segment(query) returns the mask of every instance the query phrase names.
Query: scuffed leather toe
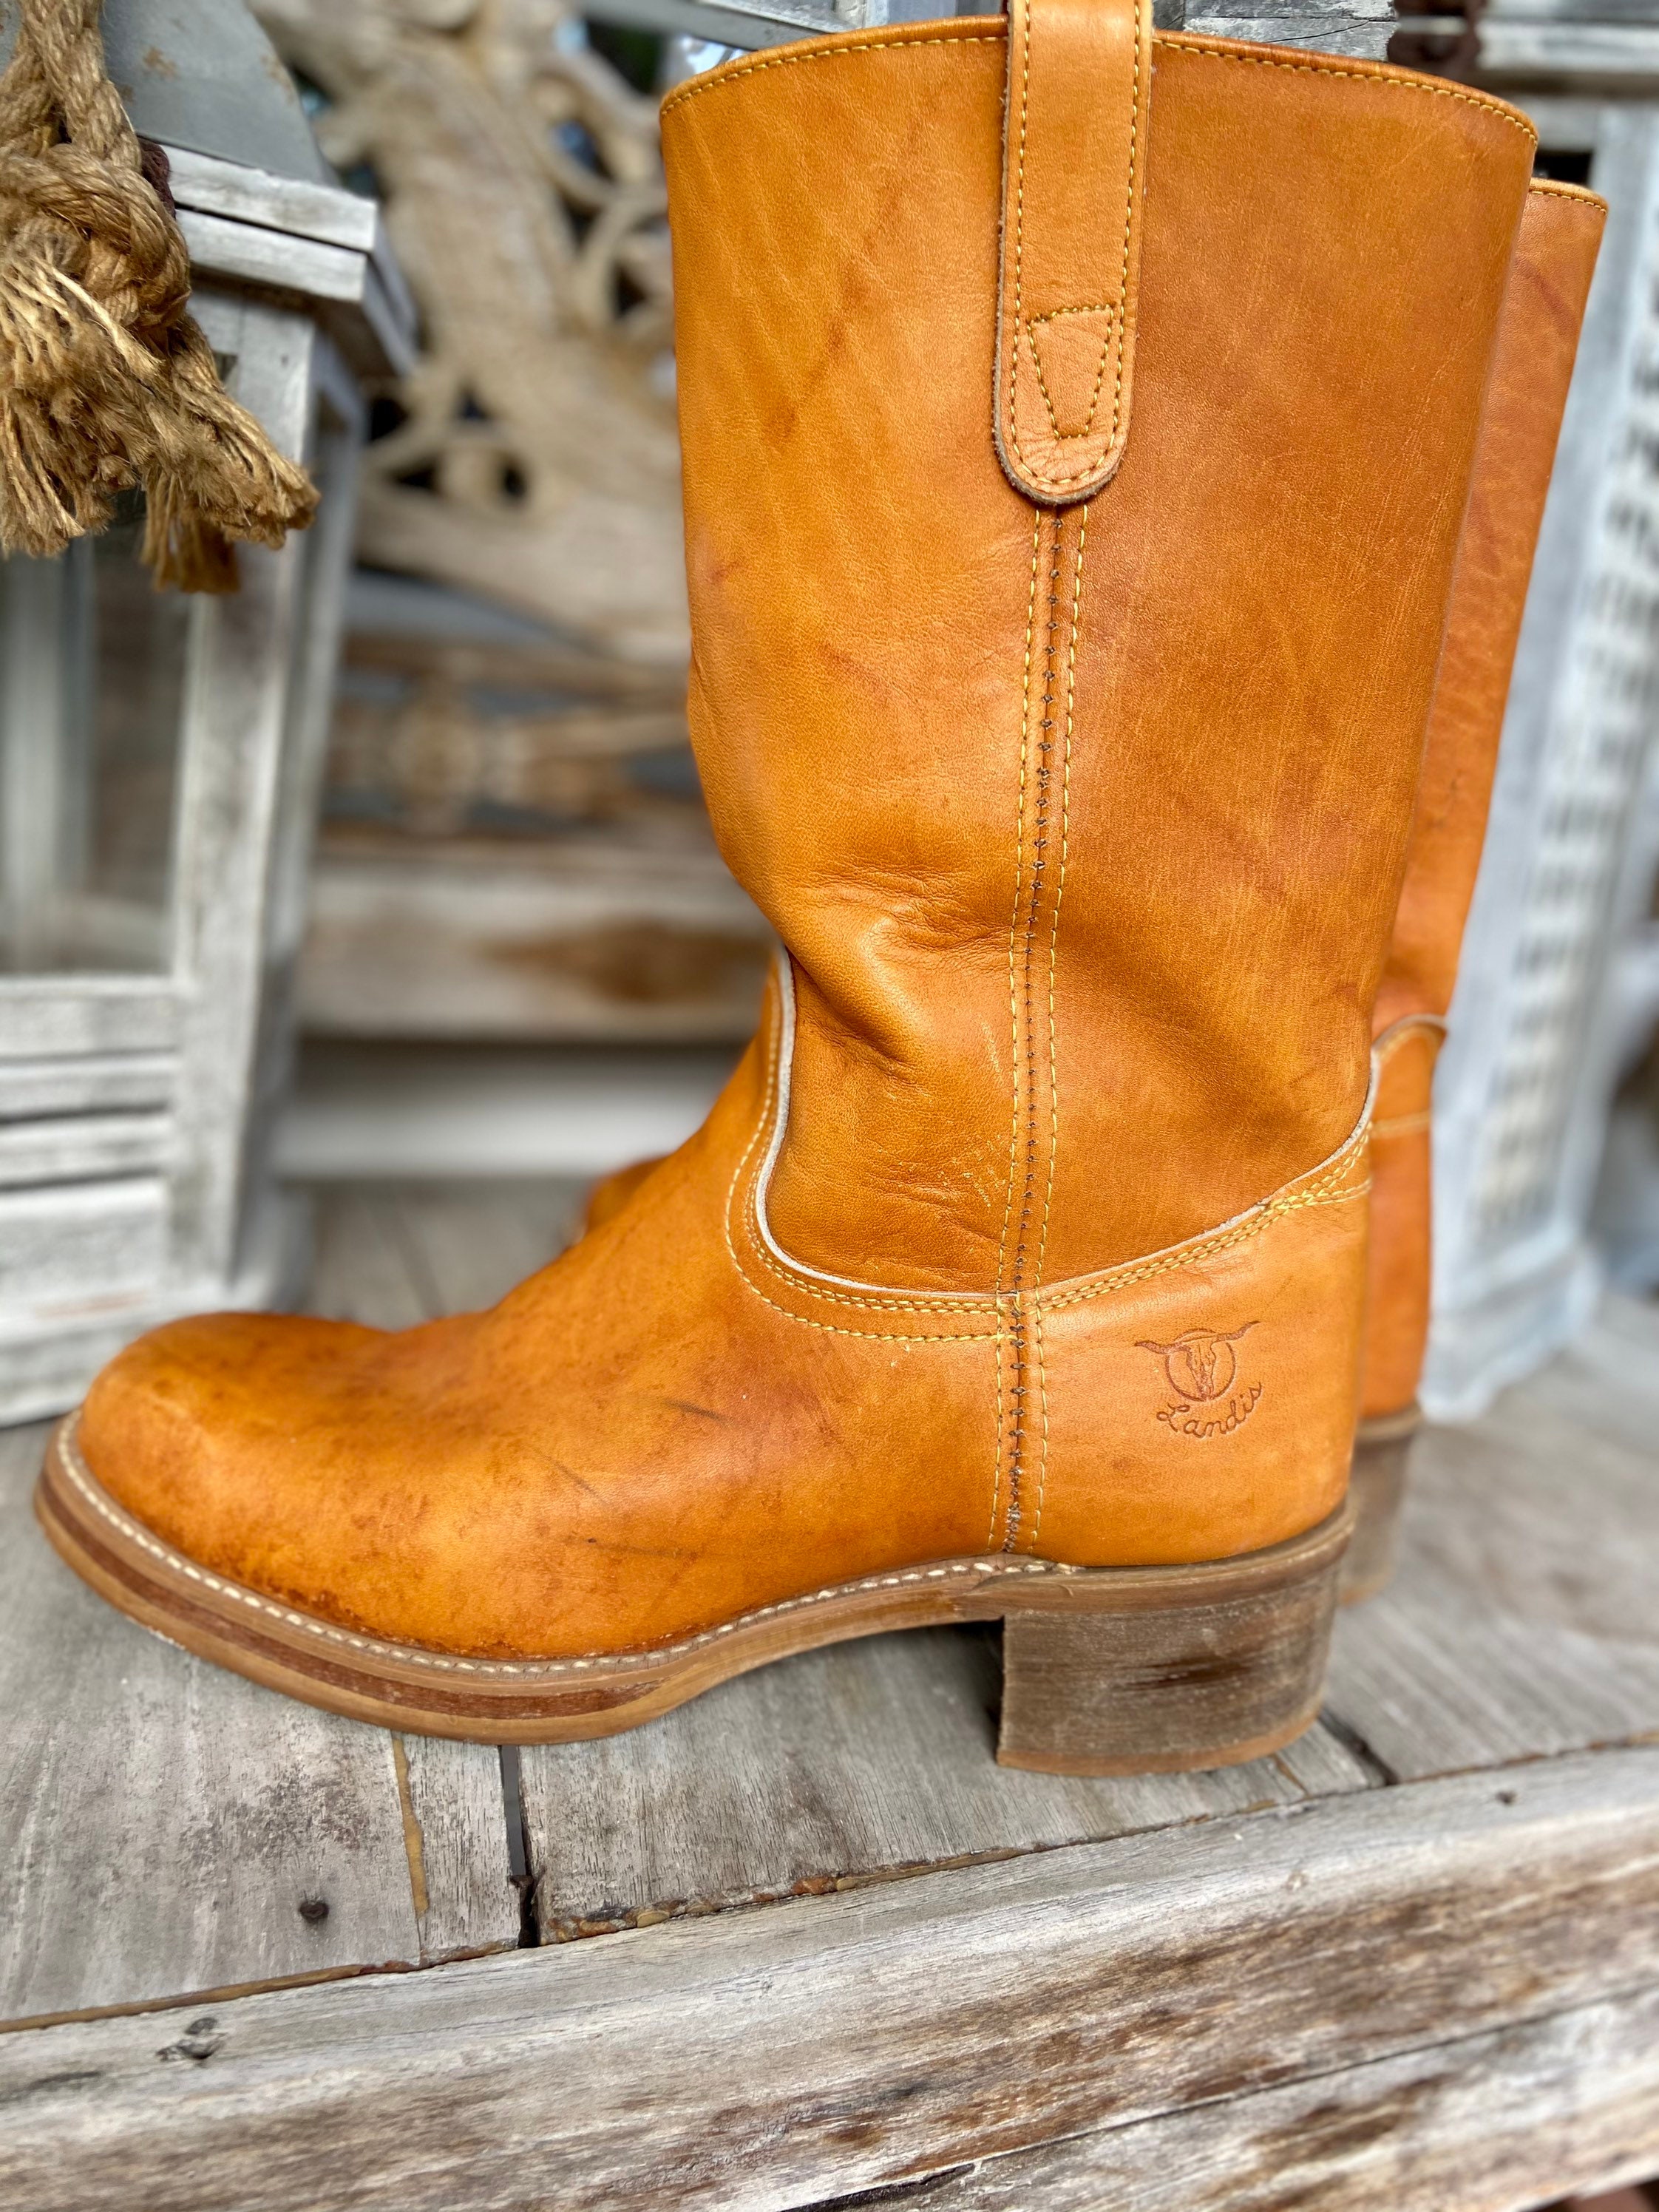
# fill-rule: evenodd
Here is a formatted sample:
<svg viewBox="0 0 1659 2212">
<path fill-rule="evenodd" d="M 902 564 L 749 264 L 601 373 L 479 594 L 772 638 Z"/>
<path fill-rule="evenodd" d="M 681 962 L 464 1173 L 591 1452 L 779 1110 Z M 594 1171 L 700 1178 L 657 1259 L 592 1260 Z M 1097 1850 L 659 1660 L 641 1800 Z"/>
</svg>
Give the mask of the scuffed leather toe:
<svg viewBox="0 0 1659 2212">
<path fill-rule="evenodd" d="M 525 1652 L 556 1639 L 560 1595 L 544 1538 L 545 1492 L 532 1463 L 491 1438 L 475 1356 L 483 1316 L 466 1316 L 393 1334 L 350 1324 L 296 1317 L 223 1313 L 176 1322 L 142 1338 L 98 1376 L 80 1417 L 80 1447 L 95 1478 L 155 1533 L 207 1569 L 340 1625 L 396 1639 L 490 1655 Z"/>
</svg>

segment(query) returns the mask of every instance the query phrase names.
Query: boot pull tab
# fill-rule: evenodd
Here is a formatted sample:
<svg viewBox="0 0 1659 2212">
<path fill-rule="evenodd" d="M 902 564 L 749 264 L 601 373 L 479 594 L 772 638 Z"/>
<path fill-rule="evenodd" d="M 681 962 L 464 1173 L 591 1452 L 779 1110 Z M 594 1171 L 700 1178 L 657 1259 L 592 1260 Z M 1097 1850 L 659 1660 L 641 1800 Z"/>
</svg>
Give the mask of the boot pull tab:
<svg viewBox="0 0 1659 2212">
<path fill-rule="evenodd" d="M 1088 499 L 1112 477 L 1126 448 L 1129 417 L 1152 70 L 1152 0 L 1008 0 L 1008 75 L 1004 128 L 1004 177 L 994 431 L 1003 470 L 1018 492 L 1043 505 L 1061 506 Z"/>
</svg>

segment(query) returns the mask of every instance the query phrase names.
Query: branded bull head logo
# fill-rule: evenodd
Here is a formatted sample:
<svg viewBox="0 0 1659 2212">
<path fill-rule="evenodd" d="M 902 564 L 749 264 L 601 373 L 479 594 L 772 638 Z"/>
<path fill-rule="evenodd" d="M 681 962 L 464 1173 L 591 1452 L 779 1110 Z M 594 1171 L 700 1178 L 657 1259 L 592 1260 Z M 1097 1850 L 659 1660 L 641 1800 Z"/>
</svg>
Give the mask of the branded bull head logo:
<svg viewBox="0 0 1659 2212">
<path fill-rule="evenodd" d="M 1137 1346 L 1163 1359 L 1170 1387 L 1187 1401 L 1204 1404 L 1224 1397 L 1232 1387 L 1238 1366 L 1233 1346 L 1257 1324 L 1252 1322 L 1226 1333 L 1200 1328 L 1187 1330 L 1169 1344 L 1139 1340 Z"/>
</svg>

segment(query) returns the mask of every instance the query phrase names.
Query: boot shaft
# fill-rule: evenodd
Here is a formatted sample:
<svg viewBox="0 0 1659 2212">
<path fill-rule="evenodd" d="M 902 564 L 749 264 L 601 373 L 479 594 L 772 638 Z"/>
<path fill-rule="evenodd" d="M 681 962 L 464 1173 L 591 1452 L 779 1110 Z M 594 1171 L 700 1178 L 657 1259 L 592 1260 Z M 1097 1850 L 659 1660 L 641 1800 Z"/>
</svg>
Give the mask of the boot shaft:
<svg viewBox="0 0 1659 2212">
<path fill-rule="evenodd" d="M 1606 215 L 1605 202 L 1579 187 L 1539 180 L 1528 191 L 1498 335 L 1433 701 L 1400 903 L 1375 1018 L 1378 1033 L 1407 1017 L 1445 1018 L 1452 1001 L 1464 928 L 1479 868 L 1509 686 L 1556 447 Z"/>
<path fill-rule="evenodd" d="M 1372 1235 L 1362 1411 L 1371 1419 L 1401 1413 L 1414 1401 L 1427 1338 L 1431 1282 L 1431 1151 L 1430 1120 L 1434 1062 L 1455 986 L 1462 938 L 1479 871 L 1510 684 L 1539 531 L 1606 211 L 1599 198 L 1575 187 L 1539 180 L 1528 191 L 1499 326 L 1457 562 L 1394 936 L 1374 1017 L 1381 1070 L 1372 1136 Z"/>
<path fill-rule="evenodd" d="M 1389 933 L 1491 345 L 1534 148 L 1529 126 L 1496 101 L 1378 68 L 1176 35 L 1155 40 L 1145 124 L 1133 416 L 1114 476 L 1086 501 L 1050 506 L 1021 495 L 1000 465 L 993 417 L 1003 200 L 1004 26 L 974 19 L 836 40 L 729 65 L 665 103 L 693 626 L 692 732 L 721 849 L 789 949 L 797 997 L 789 1116 L 768 1195 L 781 1245 L 825 1272 L 944 1291 L 1024 1290 L 1154 1250 L 1225 1220 L 1325 1158 L 1356 1123 L 1367 1091 L 1371 1007 Z M 1075 433 L 1074 362 L 1055 427 Z M 1027 115 L 1027 155 L 1048 125 Z"/>
</svg>

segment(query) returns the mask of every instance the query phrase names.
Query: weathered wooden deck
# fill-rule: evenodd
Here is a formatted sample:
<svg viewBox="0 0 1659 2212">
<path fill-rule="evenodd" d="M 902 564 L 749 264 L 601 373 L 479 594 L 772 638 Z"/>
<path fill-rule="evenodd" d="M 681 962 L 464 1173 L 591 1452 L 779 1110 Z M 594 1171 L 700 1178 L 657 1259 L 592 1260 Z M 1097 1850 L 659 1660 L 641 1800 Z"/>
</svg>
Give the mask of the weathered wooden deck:
<svg viewBox="0 0 1659 2212">
<path fill-rule="evenodd" d="M 27 1512 L 44 1431 L 0 1432 L 0 2197 L 9 2212 L 521 2208 L 769 2208 L 919 2201 L 932 2212 L 1200 2212 L 1297 2206 L 1496 2212 L 1659 2169 L 1659 1309 L 1613 1303 L 1580 1346 L 1471 1430 L 1425 1441 L 1395 1590 L 1341 1623 L 1325 1723 L 1278 1759 L 1212 1776 L 1095 1783 L 1001 1771 L 991 1761 L 995 1644 L 983 1631 L 929 1631 L 791 1660 L 611 1743 L 512 1753 L 393 1737 L 288 1703 L 163 1645 L 103 1607 L 49 1554 Z M 557 1244 L 574 1194 L 546 1186 L 337 1191 L 321 1208 L 318 1308 L 392 1325 L 491 1297 Z"/>
</svg>

